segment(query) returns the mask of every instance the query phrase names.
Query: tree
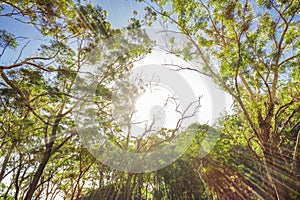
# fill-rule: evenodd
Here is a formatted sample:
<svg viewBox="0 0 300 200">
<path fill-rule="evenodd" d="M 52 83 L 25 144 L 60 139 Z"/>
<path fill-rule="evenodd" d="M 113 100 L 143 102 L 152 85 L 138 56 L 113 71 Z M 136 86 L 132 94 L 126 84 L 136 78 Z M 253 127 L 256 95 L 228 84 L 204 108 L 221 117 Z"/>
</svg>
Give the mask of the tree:
<svg viewBox="0 0 300 200">
<path fill-rule="evenodd" d="M 99 6 L 94 6 L 84 1 L 61 0 L 57 1 L 39 1 L 3 0 L 0 6 L 0 17 L 14 20 L 38 30 L 45 42 L 31 55 L 25 52 L 30 43 L 28 38 L 16 34 L 3 27 L 0 31 L 0 164 L 0 198 L 9 199 L 55 199 L 60 196 L 67 199 L 215 199 L 299 199 L 299 172 L 300 104 L 299 81 L 300 65 L 299 17 L 300 4 L 298 0 L 286 1 L 282 0 L 208 1 L 158 0 L 147 2 L 146 15 L 142 21 L 132 19 L 126 30 L 135 29 L 129 37 L 121 37 L 124 31 L 112 28 L 106 17 L 108 13 Z M 235 102 L 232 114 L 226 116 L 220 120 L 220 125 L 213 130 L 222 132 L 221 138 L 208 156 L 204 157 L 199 156 L 203 139 L 208 133 L 208 126 L 196 124 L 192 125 L 196 135 L 194 142 L 183 156 L 171 165 L 158 171 L 140 174 L 121 172 L 108 167 L 96 160 L 79 141 L 73 116 L 78 98 L 74 90 L 75 80 L 78 87 L 88 90 L 90 86 L 77 74 L 84 65 L 98 66 L 100 79 L 93 94 L 93 102 L 99 107 L 95 115 L 107 137 L 124 149 L 142 151 L 148 152 L 162 146 L 173 138 L 172 133 L 162 129 L 158 134 L 148 137 L 142 136 L 126 143 L 130 131 L 124 136 L 119 135 L 118 123 L 112 119 L 109 111 L 113 95 L 120 87 L 111 88 L 114 83 L 127 83 L 121 77 L 131 69 L 133 61 L 151 51 L 151 43 L 139 26 L 149 24 L 160 16 L 164 25 L 171 23 L 176 26 L 177 30 L 164 30 L 185 35 L 189 41 L 180 49 L 172 47 L 174 41 L 169 43 L 171 52 L 189 61 L 199 63 L 199 68 L 193 70 L 213 78 L 220 87 L 232 96 Z M 119 52 L 119 57 L 102 50 L 108 46 L 112 52 Z M 120 96 L 119 109 L 123 109 L 123 104 L 126 99 Z M 132 96 L 136 95 L 135 90 L 122 92 Z M 191 130 L 185 130 L 185 137 L 189 136 Z"/>
<path fill-rule="evenodd" d="M 268 186 L 268 192 L 275 199 L 299 198 L 299 177 L 294 176 L 299 169 L 295 167 L 299 161 L 299 113 L 300 109 L 299 76 L 300 45 L 299 14 L 299 1 L 262 0 L 256 1 L 188 1 L 177 0 L 173 1 L 157 0 L 152 4 L 146 2 L 151 9 L 162 17 L 165 23 L 173 23 L 181 33 L 189 39 L 190 43 L 177 52 L 186 59 L 196 61 L 203 66 L 196 71 L 212 77 L 219 86 L 234 98 L 236 112 L 244 113 L 241 117 L 243 122 L 240 126 L 248 144 L 263 165 L 268 178 L 266 182 Z M 186 52 L 183 56 L 181 52 Z"/>
<path fill-rule="evenodd" d="M 70 116 L 78 104 L 74 90 L 75 81 L 80 82 L 78 74 L 82 66 L 98 64 L 100 69 L 98 86 L 108 85 L 130 69 L 132 59 L 143 54 L 144 48 L 137 46 L 116 58 L 107 57 L 101 58 L 101 47 L 97 43 L 107 39 L 115 34 L 121 34 L 121 30 L 113 29 L 106 19 L 107 12 L 100 7 L 89 4 L 70 1 L 40 1 L 36 2 L 22 1 L 4 1 L 1 5 L 1 17 L 8 17 L 40 31 L 42 37 L 47 41 L 37 49 L 34 56 L 28 55 L 24 52 L 30 41 L 23 43 L 21 38 L 5 30 L 1 30 L 1 56 L 5 57 L 9 53 L 8 48 L 15 50 L 15 59 L 9 63 L 1 63 L 0 69 L 1 77 L 0 81 L 1 101 L 0 113 L 1 123 L 0 142 L 1 146 L 0 159 L 3 163 L 0 168 L 1 198 L 39 199 L 40 198 L 53 199 L 60 195 L 70 199 L 80 199 L 87 190 L 98 185 L 103 187 L 106 180 L 105 174 L 111 174 L 110 170 L 105 170 L 80 143 L 75 127 L 74 116 Z M 110 100 L 105 94 L 101 93 L 96 97 L 103 99 L 102 105 L 108 104 Z M 135 21 L 124 29 L 131 29 L 139 24 Z M 103 120 L 108 116 L 100 110 L 98 114 Z M 107 65 L 99 65 L 99 60 Z M 104 127 L 109 127 L 108 121 Z"/>
<path fill-rule="evenodd" d="M 29 42 L 17 49 L 20 38 L 5 30 L 1 30 L 1 56 L 6 56 L 8 48 L 16 49 L 20 52 L 11 63 L 0 66 L 1 79 L 1 135 L 1 161 L 4 161 L 1 167 L 0 179 L 1 183 L 6 177 L 11 179 L 11 184 L 2 188 L 5 192 L 3 194 L 4 198 L 13 195 L 15 199 L 22 198 L 26 199 L 39 198 L 46 193 L 47 186 L 51 186 L 51 182 L 59 177 L 53 177 L 56 172 L 52 170 L 60 168 L 60 158 L 68 155 L 68 148 L 72 146 L 69 141 L 76 136 L 73 119 L 69 116 L 74 107 L 69 105 L 72 98 L 71 93 L 77 72 L 86 59 L 86 54 L 90 51 L 94 41 L 88 38 L 99 39 L 103 36 L 86 26 L 90 17 L 78 12 L 78 8 L 73 1 L 40 1 L 36 2 L 22 1 L 3 1 L 1 5 L 1 17 L 8 17 L 38 29 L 42 36 L 50 38 L 50 45 L 42 44 L 35 56 L 27 57 L 24 51 Z M 97 16 L 104 12 L 100 7 L 96 8 L 90 5 L 86 6 L 81 5 L 80 10 L 89 9 L 93 13 L 93 20 L 100 18 L 94 25 L 100 26 L 105 17 Z M 89 167 L 90 163 L 87 168 L 80 166 L 79 173 L 75 190 L 80 196 L 82 186 L 80 180 Z M 81 155 L 81 146 L 73 147 L 75 154 Z M 70 45 L 75 39 L 78 44 L 76 52 Z M 109 24 L 105 22 L 105 28 L 109 31 Z M 78 145 L 78 139 L 72 141 Z M 83 15 L 87 18 L 82 19 Z"/>
</svg>

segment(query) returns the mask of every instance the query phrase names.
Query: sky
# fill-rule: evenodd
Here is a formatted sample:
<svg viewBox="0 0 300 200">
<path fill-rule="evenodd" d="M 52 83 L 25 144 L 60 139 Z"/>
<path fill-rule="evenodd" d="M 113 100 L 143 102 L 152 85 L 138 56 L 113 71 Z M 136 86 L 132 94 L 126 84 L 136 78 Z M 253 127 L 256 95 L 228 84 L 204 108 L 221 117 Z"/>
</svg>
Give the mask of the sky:
<svg viewBox="0 0 300 200">
<path fill-rule="evenodd" d="M 112 26 L 116 28 L 120 28 L 127 24 L 129 19 L 134 16 L 133 14 L 134 10 L 139 11 L 143 11 L 143 8 L 145 4 L 137 2 L 134 0 L 92 0 L 94 1 L 90 1 L 96 5 L 99 5 L 108 12 L 108 18 L 107 16 L 108 21 L 112 24 Z"/>
</svg>

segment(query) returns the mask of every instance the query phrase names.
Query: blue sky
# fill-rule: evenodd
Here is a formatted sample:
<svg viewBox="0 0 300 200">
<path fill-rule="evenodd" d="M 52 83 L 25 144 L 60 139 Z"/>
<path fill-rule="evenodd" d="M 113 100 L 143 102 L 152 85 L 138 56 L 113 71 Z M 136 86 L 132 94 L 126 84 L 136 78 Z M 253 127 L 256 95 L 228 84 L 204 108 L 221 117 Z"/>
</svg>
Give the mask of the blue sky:
<svg viewBox="0 0 300 200">
<path fill-rule="evenodd" d="M 99 5 L 108 12 L 108 21 L 116 28 L 120 28 L 127 24 L 129 19 L 134 16 L 133 15 L 133 10 L 142 11 L 145 4 L 137 2 L 133 0 L 95 0 L 91 2 L 96 5 Z"/>
<path fill-rule="evenodd" d="M 21 39 L 17 41 L 20 45 L 21 48 L 29 39 L 31 41 L 30 42 L 27 46 L 24 52 L 27 56 L 30 56 L 37 48 L 41 43 L 42 37 L 42 36 L 37 29 L 36 29 L 31 25 L 25 24 L 11 18 L 7 17 L 1 17 L 0 20 L 0 30 L 5 30 L 10 33 L 14 34 L 17 37 L 24 37 L 28 39 Z M 0 61 L 0 64 L 8 64 L 12 63 L 17 55 L 16 51 L 17 52 L 19 53 L 20 49 L 19 48 L 15 49 L 17 50 L 7 49 Z M 10 7 L 6 6 L 3 12 L 8 12 Z"/>
<path fill-rule="evenodd" d="M 43 37 L 38 30 L 31 25 L 25 24 L 11 18 L 7 17 L 0 17 L 0 29 L 5 30 L 13 34 L 18 37 L 24 37 L 28 38 L 19 41 L 20 46 L 17 50 L 7 49 L 5 54 L 0 61 L 0 65 L 7 65 L 13 62 L 23 46 L 29 39 L 30 42 L 25 49 L 22 56 L 26 57 L 30 56 L 35 53 L 37 49 L 41 44 L 45 44 L 47 42 L 47 38 Z M 130 18 L 134 16 L 132 11 L 136 10 L 139 11 L 138 19 L 142 19 L 143 6 L 144 8 L 146 4 L 137 2 L 134 0 L 93 0 L 89 2 L 100 6 L 109 13 L 107 18 L 114 28 L 121 28 L 127 25 Z M 9 9 L 8 5 L 4 9 Z"/>
</svg>

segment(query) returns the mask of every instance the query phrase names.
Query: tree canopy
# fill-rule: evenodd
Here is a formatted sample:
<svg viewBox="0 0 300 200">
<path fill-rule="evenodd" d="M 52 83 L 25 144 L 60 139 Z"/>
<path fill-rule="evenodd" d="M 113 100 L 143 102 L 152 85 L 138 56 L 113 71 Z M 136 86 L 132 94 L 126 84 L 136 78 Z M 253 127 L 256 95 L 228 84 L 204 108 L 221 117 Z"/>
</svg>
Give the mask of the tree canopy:
<svg viewBox="0 0 300 200">
<path fill-rule="evenodd" d="M 23 24 L 38 32 L 42 38 L 38 46 L 31 44 L 34 39 L 18 35 L 11 28 L 0 26 L 0 199 L 135 199 L 300 199 L 300 158 L 299 153 L 300 125 L 300 0 L 246 0 L 240 1 L 188 0 L 166 0 L 136 1 L 145 7 L 143 11 L 134 11 L 132 19 L 122 28 L 114 28 L 107 17 L 109 13 L 99 5 L 94 5 L 86 1 L 61 0 L 55 1 L 1 0 L 0 5 L 0 19 L 14 21 L 18 24 Z M 233 103 L 231 111 L 220 117 L 215 125 L 195 123 L 179 133 L 189 138 L 192 130 L 194 137 L 192 143 L 181 157 L 167 167 L 155 171 L 142 173 L 122 172 L 107 166 L 97 159 L 83 143 L 79 135 L 74 115 L 82 110 L 85 102 L 79 106 L 75 86 L 87 91 L 93 87 L 80 78 L 81 71 L 87 64 L 97 66 L 97 83 L 92 102 L 97 107 L 95 117 L 93 111 L 86 115 L 97 119 L 105 136 L 117 146 L 127 151 L 150 152 L 169 144 L 174 137 L 175 130 L 160 129 L 153 135 L 132 139 L 129 130 L 126 136 L 119 134 L 122 128 L 111 114 L 112 99 L 118 100 L 117 109 L 122 110 L 119 115 L 126 115 L 125 109 L 132 111 L 128 104 L 147 86 L 120 91 L 118 98 L 113 96 L 114 92 L 122 89 L 120 85 L 112 87 L 116 83 L 127 84 L 123 75 L 131 71 L 134 62 L 151 52 L 154 42 L 148 38 L 143 29 L 159 23 L 164 33 L 179 34 L 188 39 L 179 49 L 172 38 L 168 42 L 171 48 L 169 52 L 189 62 L 197 63 L 198 68 L 193 69 L 180 66 L 175 70 L 192 71 L 211 78 L 219 88 L 232 97 Z M 203 151 L 204 139 L 215 132 L 220 133 L 220 138 L 207 156 L 200 156 L 199 152 Z M 29 45 L 35 48 L 34 52 L 26 52 Z M 134 30 L 131 35 L 122 36 L 129 30 Z M 113 38 L 116 43 L 108 43 Z M 107 51 L 108 45 L 111 51 Z"/>
</svg>

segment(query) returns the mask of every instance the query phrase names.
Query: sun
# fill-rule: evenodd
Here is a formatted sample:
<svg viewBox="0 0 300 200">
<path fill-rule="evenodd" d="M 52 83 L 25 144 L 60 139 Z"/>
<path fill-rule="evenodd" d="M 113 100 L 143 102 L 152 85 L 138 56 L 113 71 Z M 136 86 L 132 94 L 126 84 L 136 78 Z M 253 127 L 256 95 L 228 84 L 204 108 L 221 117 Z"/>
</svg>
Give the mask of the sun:
<svg viewBox="0 0 300 200">
<path fill-rule="evenodd" d="M 152 65 L 158 65 L 164 68 L 168 68 L 170 71 L 170 75 L 168 83 L 170 85 L 162 84 L 158 81 L 154 86 L 147 88 L 145 92 L 135 101 L 135 111 L 134 120 L 139 127 L 145 127 L 146 123 L 151 123 L 154 119 L 162 128 L 175 129 L 178 124 L 178 121 L 183 117 L 181 113 L 188 109 L 184 107 L 182 101 L 191 101 L 191 103 L 201 96 L 200 104 L 202 105 L 199 108 L 196 121 L 193 123 L 207 123 L 213 121 L 213 105 L 212 96 L 210 93 L 208 85 L 201 75 L 191 71 L 183 70 L 175 71 L 183 78 L 179 80 L 173 80 L 172 81 L 171 72 L 174 73 L 174 65 L 168 65 L 168 63 L 174 63 L 179 66 L 187 66 L 191 67 L 189 63 L 186 62 L 182 59 L 171 54 L 169 54 L 159 50 L 154 50 L 153 52 L 147 55 L 142 59 L 134 63 L 134 69 L 141 68 L 148 69 L 146 68 Z M 192 92 L 195 99 L 187 99 L 185 96 L 178 98 L 188 90 Z M 180 88 L 180 80 L 184 80 L 187 87 L 185 88 Z M 162 72 L 158 71 L 153 72 L 154 75 L 159 77 Z M 168 74 L 163 76 L 168 78 Z M 175 84 L 179 84 L 177 88 Z"/>
<path fill-rule="evenodd" d="M 174 129 L 177 123 L 181 116 L 176 110 L 178 109 L 181 110 L 181 107 L 176 108 L 176 105 L 172 98 L 174 95 L 170 89 L 162 86 L 158 86 L 147 90 L 139 97 L 135 103 L 136 112 L 134 116 L 134 121 L 145 121 L 137 126 L 144 127 L 146 122 L 151 123 L 155 120 L 155 123 L 160 125 L 162 127 L 169 129 Z"/>
</svg>

